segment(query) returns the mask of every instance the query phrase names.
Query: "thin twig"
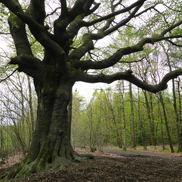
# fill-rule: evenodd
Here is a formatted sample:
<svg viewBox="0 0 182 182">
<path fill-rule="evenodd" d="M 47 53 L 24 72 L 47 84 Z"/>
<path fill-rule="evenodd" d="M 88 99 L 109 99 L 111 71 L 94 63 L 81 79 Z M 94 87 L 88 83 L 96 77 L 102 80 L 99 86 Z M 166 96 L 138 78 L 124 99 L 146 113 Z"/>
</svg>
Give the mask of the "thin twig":
<svg viewBox="0 0 182 182">
<path fill-rule="evenodd" d="M 0 79 L 0 83 L 6 80 L 15 73 L 18 69 L 17 67 L 12 73 L 5 78 L 1 80 Z"/>
</svg>

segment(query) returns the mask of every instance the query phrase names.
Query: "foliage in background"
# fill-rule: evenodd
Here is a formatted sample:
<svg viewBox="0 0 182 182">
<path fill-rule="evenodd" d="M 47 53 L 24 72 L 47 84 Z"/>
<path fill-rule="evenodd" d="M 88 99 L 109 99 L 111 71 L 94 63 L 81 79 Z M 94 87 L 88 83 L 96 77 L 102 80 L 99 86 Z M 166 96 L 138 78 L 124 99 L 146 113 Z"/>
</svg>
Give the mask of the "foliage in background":
<svg viewBox="0 0 182 182">
<path fill-rule="evenodd" d="M 0 148 L 1 153 L 10 153 L 23 152 L 25 155 L 29 149 L 32 138 L 32 135 L 35 128 L 36 110 L 37 101 L 36 100 L 36 96 L 32 86 L 32 80 L 28 76 L 16 73 L 12 77 L 8 79 L 2 84 L 3 86 L 1 90 L 0 104 L 1 108 L 0 115 L 1 127 L 1 131 L 0 142 L 1 150 Z"/>
</svg>

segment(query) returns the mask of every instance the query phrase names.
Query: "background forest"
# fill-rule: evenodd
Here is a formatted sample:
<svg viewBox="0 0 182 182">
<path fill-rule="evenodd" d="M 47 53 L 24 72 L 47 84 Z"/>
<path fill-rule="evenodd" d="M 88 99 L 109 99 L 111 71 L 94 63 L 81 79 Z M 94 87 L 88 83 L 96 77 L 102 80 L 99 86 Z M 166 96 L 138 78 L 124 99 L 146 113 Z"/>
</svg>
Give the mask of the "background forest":
<svg viewBox="0 0 182 182">
<path fill-rule="evenodd" d="M 146 149 L 149 145 L 156 146 L 161 145 L 163 149 L 169 150 L 172 152 L 176 151 L 181 152 L 181 147 L 182 143 L 181 138 L 182 125 L 181 94 L 181 78 L 179 77 L 171 82 L 167 90 L 154 94 L 136 87 L 130 83 L 122 80 L 118 81 L 114 85 L 101 89 L 95 89 L 92 98 L 88 101 L 87 96 L 80 95 L 78 91 L 73 91 L 72 107 L 72 128 L 71 137 L 73 147 L 89 147 L 92 151 L 99 150 L 108 145 L 117 146 L 126 150 L 127 147 L 135 148 L 141 146 Z M 0 146 L 1 154 L 9 154 L 17 152 L 22 152 L 25 154 L 29 149 L 33 132 L 35 128 L 36 111 L 37 99 L 34 90 L 31 78 L 21 73 L 15 73 L 10 77 L 1 83 L 0 102 L 1 109 L 0 114 Z M 132 69 L 141 80 L 150 82 L 152 84 L 156 84 L 164 74 L 181 66 L 180 52 L 177 48 L 173 49 L 167 44 L 156 44 L 155 49 L 148 47 L 142 56 L 142 60 L 137 61 L 137 54 L 133 57 L 125 57 L 126 64 L 124 60 L 111 70 L 106 70 L 113 73 L 115 70 Z M 106 54 L 111 54 L 121 43 L 118 37 L 118 42 L 114 42 L 104 48 Z M 129 35 L 133 35 L 127 29 Z M 148 80 L 149 76 L 153 80 Z M 139 56 L 141 57 L 141 52 Z"/>
<path fill-rule="evenodd" d="M 100 150 L 103 146 L 112 145 L 125 149 L 129 147 L 135 148 L 137 146 L 141 146 L 145 149 L 150 145 L 154 146 L 161 145 L 163 150 L 166 149 L 165 145 L 169 146 L 168 150 L 172 152 L 176 151 L 181 152 L 182 150 L 182 143 L 181 139 L 182 135 L 181 86 L 181 78 L 179 77 L 170 82 L 167 90 L 154 94 L 136 87 L 130 83 L 120 80 L 113 86 L 106 89 L 96 89 L 90 102 L 86 105 L 84 98 L 77 93 L 74 93 L 73 102 L 72 135 L 73 146 L 79 146 L 84 147 L 88 145 L 93 152 L 96 148 Z M 112 70 L 107 70 L 114 72 L 116 70 L 132 69 L 138 77 L 143 81 L 147 81 L 153 84 L 157 84 L 161 79 L 164 74 L 177 68 L 181 67 L 181 57 L 178 49 L 171 49 L 170 45 L 161 43 L 152 48 L 148 46 L 145 52 L 139 55 L 142 59 L 138 60 L 136 53 L 134 57 L 129 56 Z M 106 48 L 107 55 L 117 47 L 122 44 L 118 38 L 118 42 L 115 42 Z M 127 28 L 126 33 L 131 37 L 135 35 Z M 129 40 L 126 40 L 125 44 L 127 44 Z M 147 78 L 153 78 L 150 80 Z M 177 146 L 175 149 L 174 145 Z"/>
</svg>

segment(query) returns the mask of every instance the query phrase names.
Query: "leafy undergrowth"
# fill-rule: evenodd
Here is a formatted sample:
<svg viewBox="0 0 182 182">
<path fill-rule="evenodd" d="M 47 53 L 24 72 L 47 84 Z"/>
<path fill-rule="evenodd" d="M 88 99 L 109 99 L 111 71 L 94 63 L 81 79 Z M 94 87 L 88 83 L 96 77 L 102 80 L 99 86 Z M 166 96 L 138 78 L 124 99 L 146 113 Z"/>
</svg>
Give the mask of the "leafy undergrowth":
<svg viewBox="0 0 182 182">
<path fill-rule="evenodd" d="M 136 182 L 147 181 L 147 182 L 151 181 L 155 181 L 168 182 L 168 181 L 175 182 L 182 182 L 182 160 L 178 160 L 178 158 L 163 158 L 151 156 L 139 157 L 125 157 L 119 154 L 99 152 L 94 152 L 95 158 L 86 162 L 80 163 L 78 167 L 74 168 L 66 168 L 62 170 L 50 171 L 45 171 L 39 174 L 35 174 L 29 177 L 18 179 L 20 180 L 14 180 L 12 181 L 31 182 L 41 182 L 39 181 L 48 182 L 97 182 L 95 181 L 102 182 L 102 181 L 109 182 L 129 182 L 131 181 Z M 12 169 L 10 167 L 0 169 L 0 176 L 6 171 Z M 80 153 L 88 152 L 87 151 L 81 150 Z"/>
</svg>

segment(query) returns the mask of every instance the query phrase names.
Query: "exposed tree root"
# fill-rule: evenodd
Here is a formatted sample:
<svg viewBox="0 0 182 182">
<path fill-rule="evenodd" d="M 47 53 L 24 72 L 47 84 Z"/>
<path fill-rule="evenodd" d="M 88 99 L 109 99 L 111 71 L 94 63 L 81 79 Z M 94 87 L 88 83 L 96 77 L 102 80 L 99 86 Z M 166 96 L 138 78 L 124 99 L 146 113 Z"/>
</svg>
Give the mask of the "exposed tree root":
<svg viewBox="0 0 182 182">
<path fill-rule="evenodd" d="M 28 157 L 28 155 L 9 172 L 1 176 L 0 179 L 2 181 L 7 181 L 11 179 L 16 179 L 31 175 L 35 173 L 39 173 L 45 170 L 49 170 L 50 169 L 54 170 L 60 168 L 58 169 L 62 169 L 66 167 L 74 167 L 78 166 L 79 162 L 82 162 L 87 160 L 88 159 L 92 159 L 95 157 L 91 154 L 87 154 L 81 155 L 72 150 L 66 157 L 58 156 L 54 156 L 52 161 L 47 160 L 49 159 L 44 159 L 43 156 L 40 160 L 37 156 L 37 159 L 31 162 L 29 162 Z"/>
</svg>

